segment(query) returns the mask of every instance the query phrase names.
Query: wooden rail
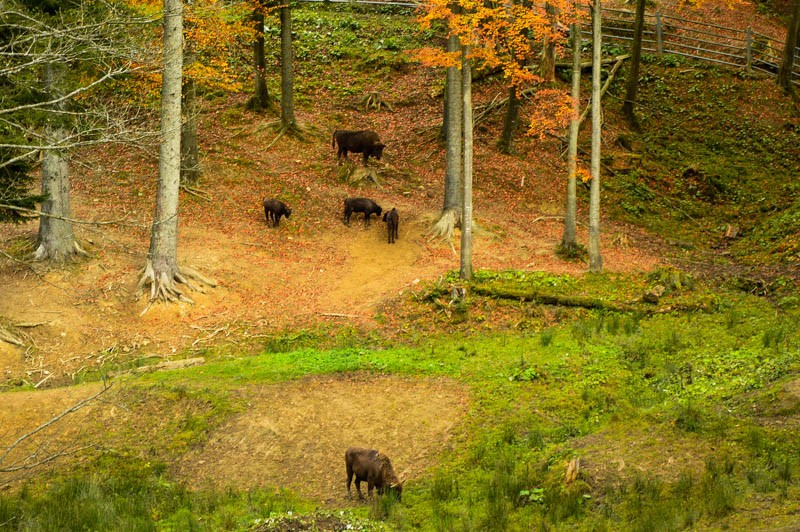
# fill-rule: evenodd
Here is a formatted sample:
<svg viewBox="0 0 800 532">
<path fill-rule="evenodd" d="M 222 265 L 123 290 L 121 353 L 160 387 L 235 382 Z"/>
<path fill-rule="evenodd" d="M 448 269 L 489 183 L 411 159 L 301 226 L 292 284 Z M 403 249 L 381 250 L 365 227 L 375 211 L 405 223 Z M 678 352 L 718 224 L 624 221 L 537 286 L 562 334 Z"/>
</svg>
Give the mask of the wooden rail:
<svg viewBox="0 0 800 532">
<path fill-rule="evenodd" d="M 744 30 L 697 20 L 692 20 L 658 12 L 646 15 L 642 39 L 642 50 L 662 56 L 668 54 L 683 56 L 743 69 L 749 73 L 755 70 L 775 76 L 780 68 L 784 43 L 748 28 Z M 635 15 L 633 11 L 611 8 L 603 8 L 603 38 L 605 42 L 614 41 L 629 46 L 633 39 Z M 419 1 L 371 0 L 299 0 L 304 2 L 317 3 L 356 4 L 374 7 L 389 6 L 416 8 L 423 4 Z M 795 58 L 790 81 L 800 87 L 800 46 L 795 51 Z M 591 23 L 582 26 L 582 32 L 590 43 Z"/>
</svg>

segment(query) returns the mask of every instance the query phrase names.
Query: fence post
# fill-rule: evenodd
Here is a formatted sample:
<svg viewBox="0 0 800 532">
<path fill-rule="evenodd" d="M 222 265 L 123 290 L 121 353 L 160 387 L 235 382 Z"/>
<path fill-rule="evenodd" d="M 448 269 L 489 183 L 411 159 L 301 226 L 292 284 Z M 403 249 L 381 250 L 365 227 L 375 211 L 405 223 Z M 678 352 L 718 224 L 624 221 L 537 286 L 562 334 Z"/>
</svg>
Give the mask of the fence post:
<svg viewBox="0 0 800 532">
<path fill-rule="evenodd" d="M 662 32 L 661 13 L 657 11 L 656 16 L 656 31 L 657 49 L 657 53 L 660 58 L 663 54 L 663 45 Z"/>
<path fill-rule="evenodd" d="M 751 70 L 752 64 L 752 31 L 750 26 L 748 24 L 746 35 L 746 48 L 745 53 L 746 71 L 748 75 L 753 71 Z"/>
</svg>

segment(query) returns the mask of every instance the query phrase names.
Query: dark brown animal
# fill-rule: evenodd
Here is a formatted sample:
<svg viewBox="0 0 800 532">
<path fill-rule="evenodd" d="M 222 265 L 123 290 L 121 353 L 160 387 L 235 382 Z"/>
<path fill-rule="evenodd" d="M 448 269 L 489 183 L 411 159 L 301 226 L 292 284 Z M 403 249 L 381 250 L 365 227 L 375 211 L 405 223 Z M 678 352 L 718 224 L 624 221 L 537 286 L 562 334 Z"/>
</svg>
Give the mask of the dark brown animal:
<svg viewBox="0 0 800 532">
<path fill-rule="evenodd" d="M 385 146 L 374 131 L 368 130 L 351 131 L 347 130 L 337 130 L 333 132 L 332 143 L 332 147 L 338 146 L 337 159 L 341 165 L 342 160 L 342 155 L 346 161 L 348 152 L 359 153 L 363 153 L 363 165 L 367 166 L 369 156 L 380 160 Z"/>
<path fill-rule="evenodd" d="M 364 498 L 360 488 L 360 482 L 367 481 L 368 496 L 371 496 L 373 488 L 377 489 L 378 494 L 392 493 L 400 500 L 402 493 L 403 483 L 399 481 L 392 467 L 390 460 L 386 455 L 375 450 L 355 447 L 346 449 L 345 458 L 347 477 L 347 485 L 348 497 L 352 499 L 351 488 L 351 482 L 355 476 L 355 485 L 360 499 Z"/>
<path fill-rule="evenodd" d="M 344 201 L 344 224 L 350 226 L 350 218 L 353 213 L 364 213 L 364 223 L 365 227 L 369 227 L 371 214 L 375 214 L 377 218 L 381 216 L 382 208 L 372 200 L 367 198 L 346 198 Z"/>
<path fill-rule="evenodd" d="M 394 243 L 398 237 L 399 221 L 399 215 L 395 207 L 391 211 L 387 212 L 383 215 L 383 221 L 387 223 L 388 241 L 389 244 Z"/>
<path fill-rule="evenodd" d="M 268 224 L 274 227 L 278 227 L 281 216 L 285 216 L 288 220 L 292 212 L 290 208 L 280 200 L 274 199 L 265 199 L 263 203 L 266 219 Z"/>
</svg>

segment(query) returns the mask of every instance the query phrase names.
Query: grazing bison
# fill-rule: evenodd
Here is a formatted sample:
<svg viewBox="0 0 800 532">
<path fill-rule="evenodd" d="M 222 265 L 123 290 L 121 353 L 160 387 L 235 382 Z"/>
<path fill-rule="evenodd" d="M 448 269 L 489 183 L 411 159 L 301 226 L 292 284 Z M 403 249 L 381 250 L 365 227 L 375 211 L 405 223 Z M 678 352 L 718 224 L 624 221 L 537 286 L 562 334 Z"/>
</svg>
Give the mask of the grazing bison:
<svg viewBox="0 0 800 532">
<path fill-rule="evenodd" d="M 288 219 L 290 216 L 292 211 L 286 204 L 279 200 L 275 199 L 265 199 L 263 203 L 266 219 L 268 224 L 274 227 L 278 227 L 281 215 Z"/>
<path fill-rule="evenodd" d="M 388 239 L 388 243 L 395 243 L 395 241 L 398 237 L 399 219 L 399 215 L 395 207 L 391 211 L 387 212 L 383 215 L 383 221 L 387 223 Z"/>
<path fill-rule="evenodd" d="M 393 493 L 400 500 L 402 492 L 402 484 L 395 474 L 390 461 L 386 455 L 375 450 L 352 447 L 346 450 L 345 457 L 347 476 L 347 485 L 348 497 L 352 498 L 351 491 L 351 482 L 355 475 L 355 485 L 360 499 L 364 498 L 360 488 L 360 481 L 366 481 L 368 486 L 368 495 L 371 496 L 374 487 L 380 495 L 388 492 Z"/>
<path fill-rule="evenodd" d="M 375 214 L 377 218 L 381 216 L 382 208 L 372 200 L 365 198 L 346 198 L 344 201 L 344 224 L 350 226 L 350 218 L 353 213 L 364 213 L 364 220 L 365 228 L 369 226 L 371 214 Z"/>
<path fill-rule="evenodd" d="M 338 146 L 337 158 L 340 164 L 343 155 L 346 161 L 348 152 L 358 153 L 362 153 L 364 166 L 367 166 L 369 157 L 371 156 L 376 159 L 380 160 L 385 146 L 374 131 L 368 130 L 353 131 L 343 130 L 337 130 L 333 132 L 332 143 L 332 147 Z"/>
</svg>

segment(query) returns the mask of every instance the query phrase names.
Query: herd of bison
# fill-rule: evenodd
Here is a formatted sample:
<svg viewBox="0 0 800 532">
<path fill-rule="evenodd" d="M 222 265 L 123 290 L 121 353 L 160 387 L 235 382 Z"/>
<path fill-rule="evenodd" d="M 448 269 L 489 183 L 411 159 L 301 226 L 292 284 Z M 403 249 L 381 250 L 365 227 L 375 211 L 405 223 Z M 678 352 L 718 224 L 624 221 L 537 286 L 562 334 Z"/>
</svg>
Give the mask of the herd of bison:
<svg viewBox="0 0 800 532">
<path fill-rule="evenodd" d="M 368 495 L 372 496 L 372 492 L 375 488 L 379 494 L 389 493 L 400 499 L 403 484 L 397 477 L 387 456 L 376 450 L 353 447 L 345 451 L 345 462 L 347 477 L 347 493 L 351 497 L 351 485 L 354 479 L 359 499 L 364 499 L 360 486 L 360 482 L 366 482 Z M 354 131 L 337 130 L 333 132 L 332 147 L 338 146 L 337 158 L 340 164 L 344 157 L 346 161 L 348 152 L 363 154 L 363 164 L 367 166 L 369 157 L 381 159 L 384 146 L 375 132 L 367 130 Z M 344 224 L 349 225 L 352 213 L 363 213 L 365 227 L 369 226 L 371 215 L 381 216 L 383 209 L 374 201 L 367 198 L 344 198 Z M 278 227 L 281 217 L 289 218 L 293 211 L 282 201 L 275 198 L 268 198 L 262 201 L 268 226 Z M 383 221 L 387 223 L 388 243 L 394 243 L 398 236 L 399 215 L 395 207 L 383 214 Z"/>
<path fill-rule="evenodd" d="M 340 165 L 343 159 L 347 160 L 348 152 L 363 154 L 363 164 L 367 166 L 369 157 L 380 160 L 385 146 L 374 131 L 366 130 L 353 131 L 347 130 L 334 130 L 332 138 L 332 147 L 338 147 L 337 158 Z M 369 226 L 372 213 L 379 218 L 384 210 L 374 201 L 367 198 L 344 198 L 344 223 L 349 226 L 352 213 L 363 213 L 365 227 Z M 267 224 L 273 227 L 277 227 L 281 217 L 289 218 L 292 212 L 291 208 L 282 201 L 275 198 L 266 198 L 263 203 Z M 388 243 L 394 243 L 398 237 L 399 215 L 395 207 L 383 214 L 383 221 L 387 223 Z"/>
</svg>

